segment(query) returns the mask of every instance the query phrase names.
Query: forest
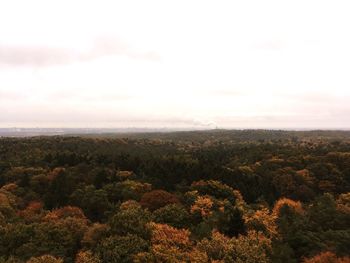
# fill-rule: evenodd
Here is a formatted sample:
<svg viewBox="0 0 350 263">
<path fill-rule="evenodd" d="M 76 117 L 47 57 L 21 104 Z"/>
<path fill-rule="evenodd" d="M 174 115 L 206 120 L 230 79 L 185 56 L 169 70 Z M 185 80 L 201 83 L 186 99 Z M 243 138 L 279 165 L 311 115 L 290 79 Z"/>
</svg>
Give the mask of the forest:
<svg viewBox="0 0 350 263">
<path fill-rule="evenodd" d="M 141 262 L 166 263 L 186 262 L 241 263 L 298 263 L 343 263 L 350 262 L 350 131 L 292 131 L 260 130 L 213 130 L 207 131 L 152 133 L 45 136 L 18 138 L 0 137 L 0 263 L 74 263 Z"/>
</svg>

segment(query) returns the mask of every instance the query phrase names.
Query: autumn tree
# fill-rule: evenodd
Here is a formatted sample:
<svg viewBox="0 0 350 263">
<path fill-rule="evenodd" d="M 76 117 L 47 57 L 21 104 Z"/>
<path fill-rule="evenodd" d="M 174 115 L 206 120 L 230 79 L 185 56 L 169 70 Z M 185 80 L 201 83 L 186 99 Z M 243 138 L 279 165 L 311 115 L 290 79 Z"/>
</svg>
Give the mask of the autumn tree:
<svg viewBox="0 0 350 263">
<path fill-rule="evenodd" d="M 26 208 L 17 212 L 18 216 L 19 216 L 24 219 L 27 223 L 37 222 L 40 221 L 44 214 L 43 207 L 43 203 L 38 201 L 33 201 L 29 203 Z"/>
<path fill-rule="evenodd" d="M 262 233 L 253 231 L 249 231 L 247 235 L 241 235 L 237 238 L 233 238 L 230 242 L 230 247 L 225 257 L 225 262 L 263 263 L 270 263 L 269 255 L 271 250 L 271 240 L 265 237 Z"/>
<path fill-rule="evenodd" d="M 151 260 L 155 262 L 189 262 L 192 243 L 189 238 L 190 234 L 189 230 L 181 229 L 177 229 L 167 225 L 163 224 L 150 223 L 149 226 L 152 232 L 151 239 L 151 245 L 150 252 L 146 252 L 140 253 L 136 256 L 136 262 L 146 262 L 146 260 Z"/>
<path fill-rule="evenodd" d="M 250 230 L 254 230 L 260 232 L 261 232 L 266 236 L 271 238 L 276 237 L 278 236 L 277 226 L 276 222 L 277 216 L 276 214 L 270 212 L 268 208 L 263 208 L 253 212 L 250 214 L 245 216 L 245 223 L 249 231 Z"/>
<path fill-rule="evenodd" d="M 153 211 L 160 208 L 170 204 L 180 203 L 178 199 L 175 195 L 163 190 L 154 190 L 152 191 L 144 194 L 141 198 L 140 203 L 144 208 L 148 208 L 151 211 Z"/>
</svg>

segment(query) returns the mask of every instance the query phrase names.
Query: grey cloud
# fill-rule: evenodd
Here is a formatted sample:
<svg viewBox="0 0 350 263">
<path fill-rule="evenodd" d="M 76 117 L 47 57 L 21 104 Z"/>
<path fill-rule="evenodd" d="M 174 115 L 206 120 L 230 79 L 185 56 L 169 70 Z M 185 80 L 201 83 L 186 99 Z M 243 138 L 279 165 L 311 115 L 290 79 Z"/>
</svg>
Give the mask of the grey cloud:
<svg viewBox="0 0 350 263">
<path fill-rule="evenodd" d="M 156 61 L 160 61 L 160 56 L 156 53 L 151 51 L 141 52 L 136 51 L 131 47 L 120 41 L 112 38 L 99 38 L 94 41 L 93 46 L 90 50 L 84 52 L 71 49 L 63 48 L 44 47 L 36 46 L 32 47 L 20 46 L 12 46 L 0 45 L 0 65 L 15 66 L 29 66 L 44 67 L 54 65 L 67 64 L 75 62 L 89 61 L 100 57 L 117 55 L 122 56 L 126 56 L 133 59 Z"/>
</svg>

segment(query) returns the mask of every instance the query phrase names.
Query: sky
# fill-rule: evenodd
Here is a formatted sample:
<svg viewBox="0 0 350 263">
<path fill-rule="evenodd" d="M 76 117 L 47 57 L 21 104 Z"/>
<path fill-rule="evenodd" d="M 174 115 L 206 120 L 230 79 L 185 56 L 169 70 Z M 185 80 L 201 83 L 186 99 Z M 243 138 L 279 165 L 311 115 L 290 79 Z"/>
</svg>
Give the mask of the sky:
<svg viewBox="0 0 350 263">
<path fill-rule="evenodd" d="M 296 0 L 292 1 L 278 0 L 212 1 L 200 0 L 152 1 L 62 0 L 58 1 L 36 0 L 0 0 L 0 127 L 73 127 L 106 128 L 130 127 L 161 128 L 258 128 L 281 129 L 350 129 L 350 1 Z"/>
</svg>

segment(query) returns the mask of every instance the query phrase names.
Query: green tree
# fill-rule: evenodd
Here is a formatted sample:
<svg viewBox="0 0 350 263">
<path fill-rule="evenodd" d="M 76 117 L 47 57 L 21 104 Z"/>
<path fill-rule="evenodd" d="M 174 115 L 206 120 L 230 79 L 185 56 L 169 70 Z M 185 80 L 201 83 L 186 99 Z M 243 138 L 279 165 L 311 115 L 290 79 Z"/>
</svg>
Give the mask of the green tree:
<svg viewBox="0 0 350 263">
<path fill-rule="evenodd" d="M 96 249 L 97 253 L 103 262 L 118 263 L 129 263 L 133 262 L 133 257 L 138 253 L 142 252 L 147 251 L 149 246 L 148 242 L 141 238 L 135 235 L 128 234 L 125 236 L 112 236 L 102 240 Z"/>
</svg>

